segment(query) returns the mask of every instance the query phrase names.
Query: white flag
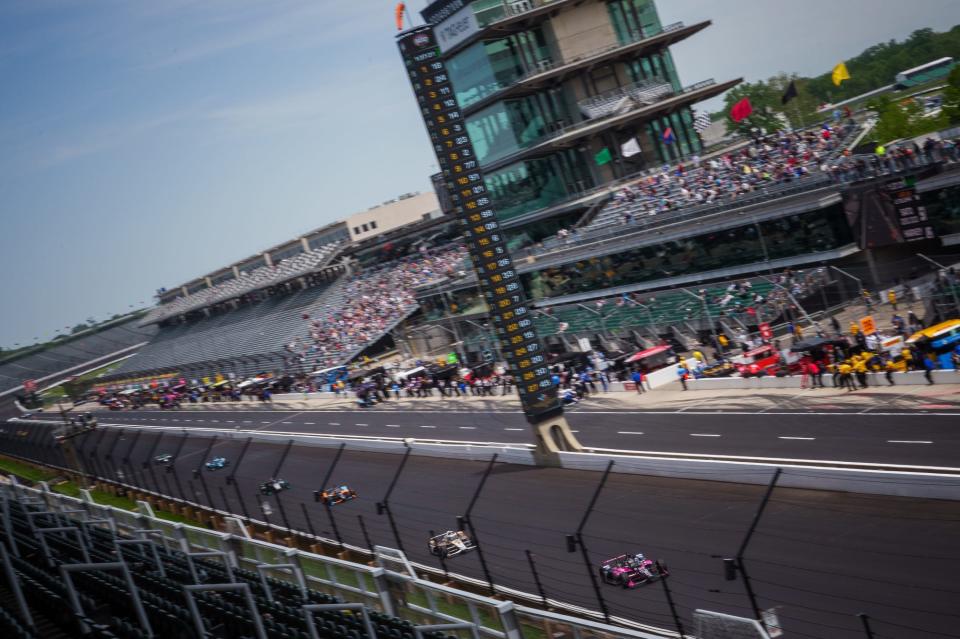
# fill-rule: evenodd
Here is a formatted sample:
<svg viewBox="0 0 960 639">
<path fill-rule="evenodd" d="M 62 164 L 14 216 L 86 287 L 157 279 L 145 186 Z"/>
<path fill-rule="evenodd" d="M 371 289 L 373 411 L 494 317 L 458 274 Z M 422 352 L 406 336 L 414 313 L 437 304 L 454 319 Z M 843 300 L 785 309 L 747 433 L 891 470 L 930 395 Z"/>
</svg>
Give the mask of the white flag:
<svg viewBox="0 0 960 639">
<path fill-rule="evenodd" d="M 630 157 L 641 153 L 641 148 L 636 138 L 632 138 L 621 146 L 621 153 L 623 157 Z"/>
</svg>

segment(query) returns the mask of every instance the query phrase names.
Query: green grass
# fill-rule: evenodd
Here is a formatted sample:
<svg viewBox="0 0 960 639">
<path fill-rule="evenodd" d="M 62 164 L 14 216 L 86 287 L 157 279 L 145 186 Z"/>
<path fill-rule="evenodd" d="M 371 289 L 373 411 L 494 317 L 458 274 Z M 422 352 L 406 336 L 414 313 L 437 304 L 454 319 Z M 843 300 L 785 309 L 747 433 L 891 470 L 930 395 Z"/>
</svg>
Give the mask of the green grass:
<svg viewBox="0 0 960 639">
<path fill-rule="evenodd" d="M 12 459 L 0 456 L 0 470 L 31 482 L 51 481 L 61 475 L 54 472 L 43 470 L 35 466 Z M 135 511 L 137 506 L 135 501 L 125 497 L 117 496 L 107 492 L 95 489 L 90 492 L 95 503 L 102 505 L 107 505 L 130 511 Z M 50 489 L 55 492 L 76 498 L 80 498 L 80 487 L 72 481 L 63 481 L 52 485 Z M 173 522 L 196 525 L 196 522 L 180 515 L 155 510 L 155 517 Z"/>
<path fill-rule="evenodd" d="M 30 465 L 8 458 L 0 457 L 0 470 L 15 475 L 19 478 L 27 479 L 32 482 L 46 481 L 56 476 L 52 473 L 43 471 Z"/>
</svg>

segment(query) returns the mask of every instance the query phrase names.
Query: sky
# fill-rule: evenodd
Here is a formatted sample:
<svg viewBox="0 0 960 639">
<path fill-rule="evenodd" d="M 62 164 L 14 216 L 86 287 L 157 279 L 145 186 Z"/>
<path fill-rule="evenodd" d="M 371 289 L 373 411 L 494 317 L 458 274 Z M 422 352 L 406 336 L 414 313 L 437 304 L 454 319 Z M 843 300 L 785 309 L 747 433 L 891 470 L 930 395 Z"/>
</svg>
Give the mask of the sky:
<svg viewBox="0 0 960 639">
<path fill-rule="evenodd" d="M 0 270 L 0 347 L 53 338 L 56 332 L 91 317 L 99 320 L 149 304 L 157 288 L 174 286 L 405 192 L 428 190 L 436 164 L 393 41 L 393 0 L 3 0 L 0 4 Z M 815 75 L 877 42 L 903 38 L 916 28 L 946 29 L 960 21 L 958 0 L 724 0 L 660 0 L 661 22 L 713 20 L 712 27 L 672 48 L 684 84 L 708 78 L 757 80 L 784 71 Z M 427 2 L 407 0 L 415 14 Z"/>
</svg>

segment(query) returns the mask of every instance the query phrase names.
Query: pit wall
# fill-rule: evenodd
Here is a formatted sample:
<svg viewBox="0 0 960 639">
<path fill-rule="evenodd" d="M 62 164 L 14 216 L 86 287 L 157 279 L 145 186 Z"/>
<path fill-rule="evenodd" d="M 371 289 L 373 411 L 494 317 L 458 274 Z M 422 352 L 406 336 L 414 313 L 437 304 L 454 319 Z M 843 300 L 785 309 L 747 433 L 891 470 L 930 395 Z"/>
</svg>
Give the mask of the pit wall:
<svg viewBox="0 0 960 639">
<path fill-rule="evenodd" d="M 554 464 L 566 469 L 596 471 L 603 470 L 610 460 L 614 461 L 613 472 L 669 478 L 767 485 L 776 467 L 784 470 L 778 485 L 784 487 L 920 498 L 960 500 L 960 475 L 950 473 L 950 469 L 926 469 L 931 472 L 917 472 L 906 465 L 902 471 L 889 465 L 877 466 L 877 470 L 845 467 L 842 463 L 823 461 L 759 458 L 726 459 L 718 456 L 670 457 L 671 453 L 623 451 L 608 449 L 588 449 L 588 452 L 560 452 Z M 471 443 L 384 437 L 348 438 L 333 436 L 224 430 L 207 428 L 193 428 L 191 434 L 245 439 L 250 436 L 256 441 L 284 444 L 291 439 L 301 445 L 333 448 L 345 442 L 350 450 L 394 454 L 404 453 L 410 447 L 415 455 L 472 461 L 488 461 L 496 453 L 500 462 L 533 466 L 538 464 L 532 444 Z M 108 425 L 107 428 L 138 428 L 122 425 Z"/>
</svg>

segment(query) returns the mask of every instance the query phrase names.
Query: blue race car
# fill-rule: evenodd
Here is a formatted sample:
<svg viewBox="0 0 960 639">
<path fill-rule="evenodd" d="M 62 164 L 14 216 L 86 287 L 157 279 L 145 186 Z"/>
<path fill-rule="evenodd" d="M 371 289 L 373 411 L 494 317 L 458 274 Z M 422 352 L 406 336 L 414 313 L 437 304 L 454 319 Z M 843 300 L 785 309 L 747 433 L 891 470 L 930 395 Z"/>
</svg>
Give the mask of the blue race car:
<svg viewBox="0 0 960 639">
<path fill-rule="evenodd" d="M 225 468 L 229 463 L 226 458 L 222 457 L 215 457 L 208 461 L 205 465 L 208 471 L 219 470 Z"/>
</svg>

